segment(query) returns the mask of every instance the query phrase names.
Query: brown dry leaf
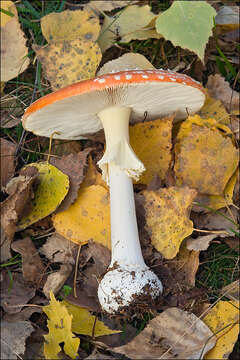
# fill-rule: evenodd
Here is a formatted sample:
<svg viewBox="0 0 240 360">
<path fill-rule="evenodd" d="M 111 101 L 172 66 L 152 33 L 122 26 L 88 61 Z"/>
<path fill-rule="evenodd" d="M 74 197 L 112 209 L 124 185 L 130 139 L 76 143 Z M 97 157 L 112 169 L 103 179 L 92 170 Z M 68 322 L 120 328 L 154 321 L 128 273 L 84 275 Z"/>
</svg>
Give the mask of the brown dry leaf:
<svg viewBox="0 0 240 360">
<path fill-rule="evenodd" d="M 132 5 L 138 1 L 134 0 L 123 0 L 119 1 L 109 0 L 100 0 L 94 1 L 96 0 L 91 0 L 90 2 L 85 5 L 85 7 L 89 7 L 99 11 L 100 13 L 103 12 L 108 11 L 108 12 L 113 10 L 117 8 L 121 8 L 130 5 Z"/>
<path fill-rule="evenodd" d="M 30 282 L 37 288 L 41 287 L 45 272 L 45 266 L 44 266 L 36 248 L 35 247 L 30 237 L 27 237 L 22 240 L 14 241 L 11 246 L 13 250 L 21 254 L 22 258 L 22 267 L 23 277 L 25 280 Z"/>
<path fill-rule="evenodd" d="M 152 319 L 144 330 L 130 342 L 126 345 L 110 349 L 115 352 L 123 354 L 132 359 L 199 359 L 203 348 L 204 348 L 203 353 L 205 353 L 215 345 L 216 340 L 214 335 L 205 324 L 193 314 L 176 308 L 169 308 L 153 319 Z M 207 343 L 205 347 L 203 346 Z"/>
<path fill-rule="evenodd" d="M 70 276 L 72 269 L 72 265 L 68 263 L 63 263 L 65 264 L 62 264 L 59 271 L 49 274 L 43 288 L 43 292 L 46 297 L 50 299 L 50 295 L 51 291 L 54 295 L 56 295 L 65 283 L 69 276 Z"/>
<path fill-rule="evenodd" d="M 209 248 L 210 243 L 214 238 L 219 237 L 220 234 L 209 234 L 211 235 L 200 236 L 196 238 L 189 237 L 186 242 L 186 245 L 188 250 L 201 251 L 207 250 L 208 246 Z"/>
<path fill-rule="evenodd" d="M 29 64 L 29 59 L 27 56 L 28 52 L 28 48 L 26 46 L 26 40 L 20 26 L 18 19 L 18 15 L 16 7 L 12 1 L 1 1 L 1 8 L 9 12 L 15 16 L 11 17 L 1 12 L 1 81 L 7 81 L 14 78 L 24 71 L 25 71 Z"/>
<path fill-rule="evenodd" d="M 10 249 L 10 245 L 14 235 L 17 229 L 17 224 L 19 220 L 24 214 L 24 212 L 28 212 L 30 209 L 30 204 L 33 197 L 33 186 L 38 176 L 38 170 L 34 167 L 29 167 L 26 171 L 22 171 L 18 177 L 11 179 L 8 183 L 6 187 L 6 192 L 10 195 L 7 199 L 1 203 L 1 247 L 4 246 L 5 250 L 3 254 L 1 253 L 1 261 L 5 261 L 9 257 L 5 258 L 2 255 L 8 255 L 7 248 Z"/>
<path fill-rule="evenodd" d="M 48 43 L 59 41 L 69 41 L 78 39 L 95 41 L 99 34 L 100 29 L 99 20 L 97 16 L 90 10 L 66 10 L 59 13 L 54 12 L 47 15 L 41 18 L 41 27 L 43 35 Z"/>
<path fill-rule="evenodd" d="M 76 199 L 78 195 L 78 191 L 81 184 L 84 178 L 84 174 L 87 164 L 87 158 L 89 153 L 92 149 L 88 148 L 83 151 L 75 154 L 71 154 L 64 156 L 60 158 L 51 158 L 50 163 L 60 170 L 69 177 L 70 187 L 68 192 L 66 196 L 56 211 L 59 212 L 66 210 Z"/>
<path fill-rule="evenodd" d="M 146 169 L 146 171 L 140 176 L 139 183 L 144 184 L 149 184 L 153 180 L 154 176 L 158 175 L 160 179 L 164 179 L 167 171 L 169 167 L 171 159 L 171 150 L 172 144 L 171 144 L 173 116 L 162 119 L 141 123 L 136 124 L 130 127 L 129 133 L 130 137 L 130 143 L 134 151 L 137 156 L 143 163 Z"/>
<path fill-rule="evenodd" d="M 36 289 L 31 285 L 28 284 L 23 278 L 22 274 L 18 273 L 11 272 L 11 274 L 2 271 L 1 290 L 1 305 L 6 313 L 16 313 L 20 312 L 22 308 L 28 301 L 34 297 Z"/>
<path fill-rule="evenodd" d="M 88 158 L 88 168 L 82 184 L 81 187 L 81 188 L 85 188 L 90 186 L 93 185 L 101 185 L 101 186 L 106 188 L 106 190 L 108 190 L 108 186 L 106 184 L 103 180 L 101 174 L 97 169 L 90 155 Z"/>
<path fill-rule="evenodd" d="M 33 46 L 38 58 L 42 64 L 46 77 L 50 82 L 53 90 L 58 90 L 58 89 L 82 80 L 88 79 L 94 77 L 97 68 L 101 60 L 101 51 L 97 43 L 88 40 L 76 39 L 75 40 L 54 42 L 46 46 L 42 47 L 36 45 Z"/>
<path fill-rule="evenodd" d="M 140 69 L 142 70 L 155 69 L 153 65 L 146 59 L 146 57 L 140 54 L 130 52 L 123 55 L 113 60 L 109 61 L 103 65 L 100 69 L 97 74 L 98 76 L 109 73 L 113 72 L 117 72 L 127 70 L 125 69 L 132 70 Z"/>
<path fill-rule="evenodd" d="M 73 265 L 75 264 L 75 259 L 77 247 L 77 245 L 68 240 L 62 236 L 56 233 L 53 234 L 53 235 L 49 237 L 44 245 L 39 249 L 40 253 L 46 256 L 50 261 L 54 263 L 55 262 L 65 263 Z"/>
<path fill-rule="evenodd" d="M 69 140 L 64 140 L 54 139 L 52 143 L 51 151 L 51 155 L 55 155 L 59 157 L 60 157 L 81 152 L 82 150 L 82 146 L 80 142 L 79 141 Z M 49 139 L 47 138 L 40 138 L 41 141 L 44 141 L 44 146 L 46 146 L 47 147 L 49 143 Z"/>
<path fill-rule="evenodd" d="M 21 116 L 23 112 L 22 106 L 19 103 L 15 97 L 10 95 L 11 94 L 7 94 L 3 96 L 2 96 L 0 100 L 1 101 L 0 106 L 1 107 L 0 112 L 0 124 L 2 128 L 11 128 L 17 125 L 21 122 Z"/>
<path fill-rule="evenodd" d="M 146 213 L 146 227 L 150 235 L 153 246 L 166 258 L 169 259 L 174 258 L 178 252 L 181 242 L 193 232 L 193 225 L 191 220 L 189 220 L 189 214 L 191 205 L 193 200 L 196 195 L 196 191 L 188 188 L 184 188 L 170 187 L 170 188 L 153 191 L 146 190 L 142 192 L 145 200 L 144 206 Z"/>
<path fill-rule="evenodd" d="M 207 314 L 203 319 L 203 321 L 216 336 L 217 339 L 216 346 L 205 355 L 204 359 L 229 359 L 229 355 L 230 355 L 237 340 L 239 332 L 239 301 L 219 301 Z"/>
<path fill-rule="evenodd" d="M 138 34 L 135 35 L 135 33 L 148 27 L 152 20 L 156 18 L 156 15 L 151 12 L 149 5 L 139 6 L 135 5 L 131 5 L 118 12 L 112 17 L 105 16 L 104 22 L 98 39 L 98 42 L 102 51 L 103 52 L 113 45 L 117 42 L 117 38 L 120 37 L 122 42 L 128 42 L 133 39 L 137 39 Z M 155 31 L 154 30 L 155 37 L 151 32 L 150 36 L 158 38 L 162 36 Z M 149 38 L 148 33 L 145 38 Z M 139 38 L 142 39 L 142 36 Z"/>
<path fill-rule="evenodd" d="M 231 134 L 230 130 L 224 125 L 220 125 L 213 119 L 201 119 L 199 115 L 189 116 L 187 120 L 182 123 L 176 139 L 175 150 L 175 164 L 174 168 L 176 176 L 176 182 L 178 186 L 188 186 L 197 190 L 199 193 L 213 195 L 222 195 L 225 188 L 229 180 L 236 170 L 238 163 L 238 151 L 234 146 L 231 139 L 224 134 L 219 129 Z"/>
<path fill-rule="evenodd" d="M 239 299 L 240 295 L 240 284 L 239 280 L 236 280 L 228 285 L 223 287 L 220 292 L 220 294 L 229 299 L 235 302 L 236 300 L 236 303 Z"/>
<path fill-rule="evenodd" d="M 107 190 L 100 185 L 92 185 L 88 187 L 81 187 L 79 191 L 77 200 L 66 210 L 53 216 L 53 223 L 57 232 L 66 238 L 78 244 L 84 244 L 92 239 L 92 240 L 110 248 L 111 248 L 110 239 L 110 215 L 109 194 Z"/>
<path fill-rule="evenodd" d="M 229 114 L 220 100 L 217 100 L 213 98 L 209 95 L 209 93 L 208 89 L 205 89 L 205 94 L 206 96 L 204 105 L 198 113 L 201 117 L 206 119 L 210 118 L 214 118 L 217 122 L 224 124 L 229 124 L 230 122 L 230 116 Z"/>
<path fill-rule="evenodd" d="M 1 154 L 1 187 L 5 187 L 8 181 L 13 177 L 15 170 L 15 157 L 16 145 L 13 143 L 3 138 L 1 138 L 0 146 Z"/>
<path fill-rule="evenodd" d="M 25 342 L 26 340 L 34 330 L 34 328 L 29 321 L 25 321 L 9 322 L 2 320 L 0 325 L 1 329 L 1 360 L 18 360 L 25 350 Z"/>
<path fill-rule="evenodd" d="M 217 74 L 213 75 L 210 75 L 208 78 L 207 86 L 210 96 L 222 102 L 227 110 L 231 113 L 232 112 L 239 114 L 239 109 L 240 105 L 239 98 L 239 94 L 231 88 L 229 84 L 221 75 Z"/>
</svg>

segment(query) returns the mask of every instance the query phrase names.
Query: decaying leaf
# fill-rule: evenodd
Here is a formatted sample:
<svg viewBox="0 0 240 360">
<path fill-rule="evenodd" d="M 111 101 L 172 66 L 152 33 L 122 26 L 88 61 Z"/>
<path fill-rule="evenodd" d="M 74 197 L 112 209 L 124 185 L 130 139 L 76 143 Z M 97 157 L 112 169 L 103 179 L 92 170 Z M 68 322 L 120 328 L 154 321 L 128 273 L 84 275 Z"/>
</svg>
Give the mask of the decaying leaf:
<svg viewBox="0 0 240 360">
<path fill-rule="evenodd" d="M 93 185 L 101 185 L 101 186 L 106 188 L 107 191 L 108 189 L 108 187 L 102 178 L 101 174 L 97 169 L 91 157 L 92 156 L 89 156 L 88 161 L 88 166 L 87 171 L 82 184 L 81 183 L 81 188 L 85 188 L 90 186 Z"/>
<path fill-rule="evenodd" d="M 80 339 L 76 338 L 72 332 L 72 315 L 69 315 L 65 305 L 55 299 L 53 293 L 50 293 L 50 301 L 49 305 L 43 307 L 43 310 L 49 318 L 47 323 L 49 332 L 47 335 L 44 335 L 45 341 L 44 348 L 44 352 L 45 358 L 50 360 L 55 359 L 59 359 L 58 354 L 61 350 L 60 343 L 64 342 L 64 352 L 73 359 L 76 359 L 79 346 L 80 342 Z"/>
<path fill-rule="evenodd" d="M 69 41 L 53 42 L 46 46 L 42 47 L 35 45 L 34 48 L 38 57 L 42 64 L 46 78 L 50 81 L 52 89 L 56 90 L 76 82 L 94 77 L 97 68 L 101 60 L 101 51 L 97 43 L 89 40 L 76 39 Z"/>
<path fill-rule="evenodd" d="M 36 289 L 30 284 L 26 282 L 23 278 L 22 274 L 14 272 L 8 273 L 3 271 L 2 275 L 1 286 L 1 305 L 5 312 L 13 314 L 20 312 L 23 306 L 28 303 L 28 301 L 34 297 Z"/>
<path fill-rule="evenodd" d="M 21 118 L 22 112 L 23 112 L 22 107 L 14 96 L 15 95 L 7 94 L 3 96 L 2 96 L 0 100 L 0 126 L 3 128 L 11 128 L 16 126 L 21 122 Z"/>
<path fill-rule="evenodd" d="M 72 265 L 68 263 L 65 263 L 61 265 L 60 270 L 53 273 L 49 274 L 43 288 L 43 292 L 46 297 L 50 298 L 51 291 L 55 296 L 63 286 L 70 275 L 72 270 Z"/>
<path fill-rule="evenodd" d="M 165 258 L 170 259 L 175 257 L 183 240 L 193 232 L 193 224 L 189 217 L 190 208 L 193 200 L 196 194 L 195 189 L 171 187 L 170 188 L 153 191 L 146 190 L 142 192 L 145 201 L 144 206 L 146 213 L 146 226 L 148 231 L 151 235 L 151 241 L 154 246 Z"/>
<path fill-rule="evenodd" d="M 208 39 L 212 33 L 212 29 L 214 25 L 213 18 L 216 14 L 215 10 L 211 5 L 204 1 L 197 2 L 195 1 L 174 1 L 170 8 L 160 14 L 156 21 L 156 29 L 166 40 L 170 40 L 174 46 L 179 46 L 183 48 L 186 48 L 196 53 L 203 62 L 205 49 Z"/>
<path fill-rule="evenodd" d="M 155 175 L 158 175 L 160 179 L 164 179 L 165 176 L 170 164 L 171 158 L 171 148 L 172 126 L 173 116 L 162 119 L 141 123 L 136 124 L 130 127 L 129 133 L 130 139 L 130 143 L 134 151 L 137 156 L 143 163 L 146 169 L 146 171 L 140 176 L 139 183 L 145 184 L 149 184 L 153 179 Z"/>
<path fill-rule="evenodd" d="M 112 349 L 114 352 L 123 354 L 132 359 L 199 359 L 203 349 L 203 354 L 204 354 L 215 345 L 216 340 L 209 328 L 198 318 L 193 314 L 177 308 L 169 308 L 153 319 L 149 323 L 145 329 L 129 343 L 123 346 Z"/>
<path fill-rule="evenodd" d="M 117 8 L 121 8 L 130 5 L 132 5 L 138 1 L 134 0 L 123 0 L 119 1 L 111 0 L 100 0 L 94 1 L 96 0 L 91 0 L 90 2 L 85 5 L 86 6 L 92 8 L 101 12 L 107 11 L 111 11 Z"/>
<path fill-rule="evenodd" d="M 3 138 L 1 138 L 0 146 L 1 154 L 1 187 L 5 187 L 8 181 L 13 177 L 15 170 L 15 159 L 14 155 L 16 150 L 16 145 L 13 143 Z"/>
<path fill-rule="evenodd" d="M 229 124 L 230 122 L 230 117 L 224 106 L 220 100 L 217 100 L 211 97 L 207 89 L 205 89 L 205 96 L 206 94 L 205 102 L 203 106 L 198 113 L 201 117 L 206 119 L 210 118 L 214 118 L 217 122 L 219 122 L 223 124 Z"/>
<path fill-rule="evenodd" d="M 207 249 L 209 246 L 211 241 L 215 238 L 219 236 L 219 234 L 209 234 L 211 235 L 200 236 L 196 238 L 189 237 L 187 240 L 187 245 L 186 245 L 188 250 L 201 251 L 207 250 Z"/>
<path fill-rule="evenodd" d="M 239 280 L 236 280 L 228 285 L 223 287 L 220 292 L 220 294 L 229 299 L 235 302 L 236 302 L 239 300 L 240 294 L 240 284 Z"/>
<path fill-rule="evenodd" d="M 80 334 L 97 337 L 100 336 L 113 334 L 121 332 L 121 330 L 112 330 L 106 326 L 103 322 L 99 320 L 86 309 L 85 308 L 70 304 L 70 303 L 66 301 L 62 301 L 62 304 L 67 307 L 66 308 L 69 314 L 73 316 L 72 325 L 72 331 L 78 334 Z"/>
<path fill-rule="evenodd" d="M 43 35 L 48 43 L 59 41 L 69 41 L 78 39 L 95 41 L 97 39 L 100 29 L 99 20 L 97 16 L 90 10 L 66 10 L 61 12 L 55 13 L 51 13 L 41 18 L 41 27 Z"/>
<path fill-rule="evenodd" d="M 144 70 L 155 69 L 153 65 L 146 59 L 146 57 L 140 54 L 136 53 L 131 53 L 131 52 L 123 55 L 113 60 L 109 61 L 103 65 L 100 69 L 97 74 L 98 76 L 101 75 L 113 72 L 117 72 L 127 70 L 125 69 L 131 70 L 142 69 Z"/>
<path fill-rule="evenodd" d="M 14 15 L 10 16 L 1 12 L 1 81 L 7 81 L 14 78 L 24 71 L 25 71 L 29 64 L 29 58 L 27 57 L 28 51 L 26 45 L 26 40 L 20 26 L 18 19 L 18 15 L 16 7 L 12 1 L 1 1 L 1 8 L 2 8 Z"/>
<path fill-rule="evenodd" d="M 56 231 L 63 236 L 68 239 L 79 244 L 83 244 L 92 239 L 92 240 L 110 248 L 110 216 L 109 195 L 107 190 L 102 185 L 92 185 L 88 187 L 81 187 L 79 191 L 77 200 L 66 210 L 53 216 L 53 221 Z"/>
<path fill-rule="evenodd" d="M 87 156 L 92 149 L 88 148 L 83 151 L 75 154 L 71 154 L 64 156 L 60 158 L 51 158 L 50 163 L 67 175 L 69 179 L 70 185 L 69 191 L 57 210 L 57 213 L 67 209 L 76 199 L 77 197 L 79 187 L 83 180 L 86 167 L 87 163 Z"/>
<path fill-rule="evenodd" d="M 178 186 L 188 186 L 196 189 L 199 193 L 213 195 L 222 195 L 229 180 L 237 168 L 238 162 L 238 151 L 234 146 L 231 139 L 218 129 L 226 131 L 226 134 L 231 133 L 228 127 L 219 124 L 213 119 L 201 119 L 198 114 L 194 116 L 189 116 L 187 120 L 183 122 L 177 136 L 175 148 L 175 172 Z"/>
<path fill-rule="evenodd" d="M 45 266 L 44 266 L 36 248 L 35 247 L 30 237 L 27 237 L 21 240 L 14 241 L 11 246 L 13 250 L 21 254 L 22 258 L 22 268 L 23 276 L 25 280 L 30 282 L 35 285 L 36 289 L 40 287 L 44 277 L 45 271 Z"/>
<path fill-rule="evenodd" d="M 229 301 L 231 302 L 223 301 L 219 301 L 208 313 L 203 319 L 204 322 L 216 336 L 217 339 L 216 346 L 205 355 L 204 359 L 228 359 L 231 352 L 238 337 L 239 331 L 239 301 Z"/>
<path fill-rule="evenodd" d="M 131 5 L 118 12 L 112 17 L 105 16 L 104 22 L 98 39 L 98 42 L 102 51 L 103 52 L 110 47 L 115 44 L 119 36 L 121 38 L 121 42 L 128 42 L 133 39 L 137 39 L 138 38 L 135 34 L 136 31 L 142 30 L 147 27 L 154 18 L 157 16 L 151 12 L 149 5 L 139 6 L 135 5 Z M 151 36 L 154 37 L 159 38 L 159 34 L 154 31 L 155 36 Z M 149 38 L 149 36 L 146 37 Z"/>
<path fill-rule="evenodd" d="M 26 338 L 35 330 L 29 321 L 6 322 L 8 321 L 1 320 L 0 326 L 1 330 L 1 360 L 16 360 L 20 358 L 20 355 L 24 354 L 25 348 L 25 344 Z"/>
<path fill-rule="evenodd" d="M 239 101 L 239 94 L 230 87 L 229 82 L 225 81 L 225 80 L 221 75 L 217 74 L 213 75 L 210 75 L 208 78 L 207 86 L 209 94 L 214 98 L 221 101 L 229 112 L 233 112 L 239 114 L 239 109 L 240 105 Z"/>
<path fill-rule="evenodd" d="M 18 224 L 18 229 L 20 230 L 24 229 L 39 220 L 44 218 L 56 210 L 63 200 L 68 192 L 69 188 L 69 181 L 68 176 L 64 174 L 54 166 L 46 162 L 41 162 L 37 163 L 33 163 L 25 167 L 33 167 L 37 169 L 39 173 L 39 178 L 38 176 L 39 183 L 37 188 L 34 194 L 34 198 L 32 202 L 32 207 L 30 212 L 25 216 L 23 216 Z"/>
<path fill-rule="evenodd" d="M 62 236 L 56 233 L 55 233 L 47 239 L 46 243 L 39 249 L 40 253 L 44 255 L 52 262 L 56 262 L 65 263 L 73 265 L 75 264 L 75 258 L 77 247 L 77 245 L 68 240 Z"/>
</svg>

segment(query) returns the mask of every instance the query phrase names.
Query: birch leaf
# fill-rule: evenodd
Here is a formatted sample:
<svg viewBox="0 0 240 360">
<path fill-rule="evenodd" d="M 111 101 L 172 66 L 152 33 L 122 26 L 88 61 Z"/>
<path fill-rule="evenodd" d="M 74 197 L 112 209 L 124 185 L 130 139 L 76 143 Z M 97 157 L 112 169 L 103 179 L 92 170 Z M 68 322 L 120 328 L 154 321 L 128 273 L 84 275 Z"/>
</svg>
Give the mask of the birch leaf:
<svg viewBox="0 0 240 360">
<path fill-rule="evenodd" d="M 150 191 L 146 190 L 142 192 L 145 200 L 144 206 L 146 213 L 146 225 L 147 229 L 151 235 L 151 240 L 154 247 L 167 259 L 172 259 L 177 255 L 181 242 L 193 232 L 193 224 L 191 220 L 189 220 L 189 213 L 192 202 L 196 194 L 194 190 L 186 188 L 181 188 L 171 187 L 167 189 L 162 189 L 155 191 Z"/>
<path fill-rule="evenodd" d="M 231 139 L 224 134 L 232 134 L 229 128 L 216 122 L 214 119 L 202 119 L 197 115 L 193 116 L 189 116 L 187 120 L 181 125 L 180 130 L 177 136 L 175 148 L 175 165 L 174 169 L 178 186 L 188 186 L 196 189 L 199 193 L 213 195 L 222 195 L 227 184 L 237 167 L 238 163 L 238 151 L 234 146 Z M 220 132 L 219 129 L 224 131 Z"/>
<path fill-rule="evenodd" d="M 76 10 L 74 11 L 70 10 L 66 10 L 59 13 L 51 13 L 45 16 L 41 20 L 41 27 L 43 35 L 48 42 L 65 41 L 78 40 L 76 39 L 96 41 L 100 30 L 99 19 L 92 11 L 88 10 Z"/>
<path fill-rule="evenodd" d="M 29 59 L 27 56 L 28 52 L 28 48 L 26 46 L 26 40 L 20 26 L 18 19 L 18 15 L 17 10 L 13 2 L 9 1 L 1 1 L 1 8 L 7 11 L 14 16 L 9 16 L 1 12 L 1 81 L 7 81 L 14 78 L 24 71 L 25 71 L 29 64 Z"/>
<path fill-rule="evenodd" d="M 76 359 L 80 341 L 72 332 L 72 316 L 68 312 L 65 305 L 60 302 L 56 300 L 52 292 L 50 294 L 50 303 L 42 308 L 48 317 L 48 322 L 47 322 L 49 333 L 46 335 L 44 335 L 45 341 L 44 348 L 44 352 L 45 358 L 50 360 L 55 359 L 59 359 L 58 354 L 61 350 L 60 343 L 64 342 L 64 352 L 73 359 Z"/>
<path fill-rule="evenodd" d="M 81 187 L 79 191 L 77 200 L 66 210 L 53 216 L 53 223 L 57 232 L 69 240 L 79 244 L 85 244 L 91 239 L 96 242 L 108 247 L 111 248 L 110 239 L 110 217 L 109 194 L 107 190 L 102 185 L 92 185 L 88 187 Z"/>
<path fill-rule="evenodd" d="M 205 89 L 205 96 L 206 94 L 205 102 L 203 106 L 199 112 L 199 115 L 203 118 L 207 119 L 209 118 L 213 118 L 218 122 L 225 125 L 230 123 L 230 117 L 224 106 L 220 100 L 217 100 L 211 97 L 207 89 Z"/>
<path fill-rule="evenodd" d="M 239 331 L 239 301 L 233 301 L 229 302 L 225 301 L 219 301 L 208 313 L 203 319 L 204 322 L 217 337 L 217 342 L 214 348 L 205 355 L 204 359 L 228 359 L 231 352 L 238 337 Z"/>
<path fill-rule="evenodd" d="M 173 116 L 167 118 L 147 122 L 143 123 L 143 122 L 130 126 L 130 143 L 134 151 L 137 156 L 143 163 L 146 169 L 146 170 L 141 176 L 138 182 L 142 184 L 149 184 L 153 179 L 155 175 L 158 175 L 160 179 L 164 179 L 165 176 L 170 164 L 171 158 L 171 148 L 172 126 Z"/>
<path fill-rule="evenodd" d="M 209 38 L 212 34 L 212 29 L 214 25 L 213 20 L 216 14 L 215 9 L 205 1 L 174 1 L 170 8 L 160 14 L 156 21 L 156 29 L 166 40 L 170 40 L 174 46 L 180 46 L 196 53 L 203 62 L 204 56 L 205 48 Z"/>
<path fill-rule="evenodd" d="M 64 174 L 59 170 L 55 167 L 46 162 L 42 162 L 38 163 L 34 163 L 30 164 L 25 167 L 33 166 L 38 169 L 39 173 L 39 183 L 37 188 L 34 194 L 34 198 L 32 204 L 31 211 L 27 215 L 22 217 L 18 225 L 18 230 L 22 230 L 41 219 L 49 215 L 55 211 L 65 197 L 68 192 L 69 188 L 69 181 L 68 176 Z"/>
<path fill-rule="evenodd" d="M 94 337 L 119 333 L 122 331 L 118 330 L 112 330 L 106 326 L 103 322 L 99 320 L 86 309 L 69 303 L 70 302 L 64 301 L 63 300 L 62 304 L 65 305 L 68 312 L 70 314 L 73 316 L 72 325 L 72 331 L 78 334 L 81 334 L 90 336 L 94 335 Z"/>
</svg>

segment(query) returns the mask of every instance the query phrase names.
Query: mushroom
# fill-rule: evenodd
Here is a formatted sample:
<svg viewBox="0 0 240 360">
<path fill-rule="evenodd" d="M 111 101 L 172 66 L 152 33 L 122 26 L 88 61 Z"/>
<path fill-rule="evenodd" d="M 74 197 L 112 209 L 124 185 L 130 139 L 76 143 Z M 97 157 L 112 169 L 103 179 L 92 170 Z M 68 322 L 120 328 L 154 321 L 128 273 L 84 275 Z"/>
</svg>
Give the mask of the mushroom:
<svg viewBox="0 0 240 360">
<path fill-rule="evenodd" d="M 66 87 L 45 96 L 34 102 L 26 111 L 22 119 L 24 128 L 38 135 L 50 137 L 54 133 L 54 138 L 67 139 L 80 139 L 96 132 L 103 128 L 106 141 L 106 152 L 98 164 L 102 170 L 103 177 L 110 187 L 111 225 L 112 255 L 111 263 L 107 272 L 99 284 L 98 295 L 102 309 L 110 313 L 116 313 L 133 303 L 140 297 L 147 295 L 149 300 L 154 299 L 162 293 L 162 286 L 161 282 L 145 263 L 141 251 L 136 218 L 132 178 L 137 179 L 145 169 L 143 164 L 135 155 L 129 143 L 129 136 L 128 132 L 129 120 L 133 123 L 143 121 L 147 115 L 147 120 L 153 120 L 171 113 L 175 112 L 178 119 L 183 119 L 199 110 L 203 104 L 205 97 L 202 86 L 196 81 L 185 75 L 169 71 L 150 69 L 152 70 L 131 70 L 105 74 Z"/>
</svg>

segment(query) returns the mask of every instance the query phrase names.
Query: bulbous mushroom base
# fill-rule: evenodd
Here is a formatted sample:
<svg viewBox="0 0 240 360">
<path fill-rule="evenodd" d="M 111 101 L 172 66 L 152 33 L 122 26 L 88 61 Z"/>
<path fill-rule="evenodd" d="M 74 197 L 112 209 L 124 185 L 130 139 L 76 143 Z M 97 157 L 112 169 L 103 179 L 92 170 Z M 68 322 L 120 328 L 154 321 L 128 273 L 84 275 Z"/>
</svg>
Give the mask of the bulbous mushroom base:
<svg viewBox="0 0 240 360">
<path fill-rule="evenodd" d="M 161 294 L 163 289 L 161 281 L 158 278 L 150 269 L 146 268 L 139 270 L 132 270 L 134 269 L 127 270 L 120 267 L 115 269 L 114 269 L 107 272 L 101 281 L 98 288 L 98 298 L 103 310 L 109 313 L 118 313 L 122 309 L 131 305 L 132 303 L 137 302 L 137 298 L 144 298 L 146 296 L 149 300 L 153 300 Z"/>
</svg>

